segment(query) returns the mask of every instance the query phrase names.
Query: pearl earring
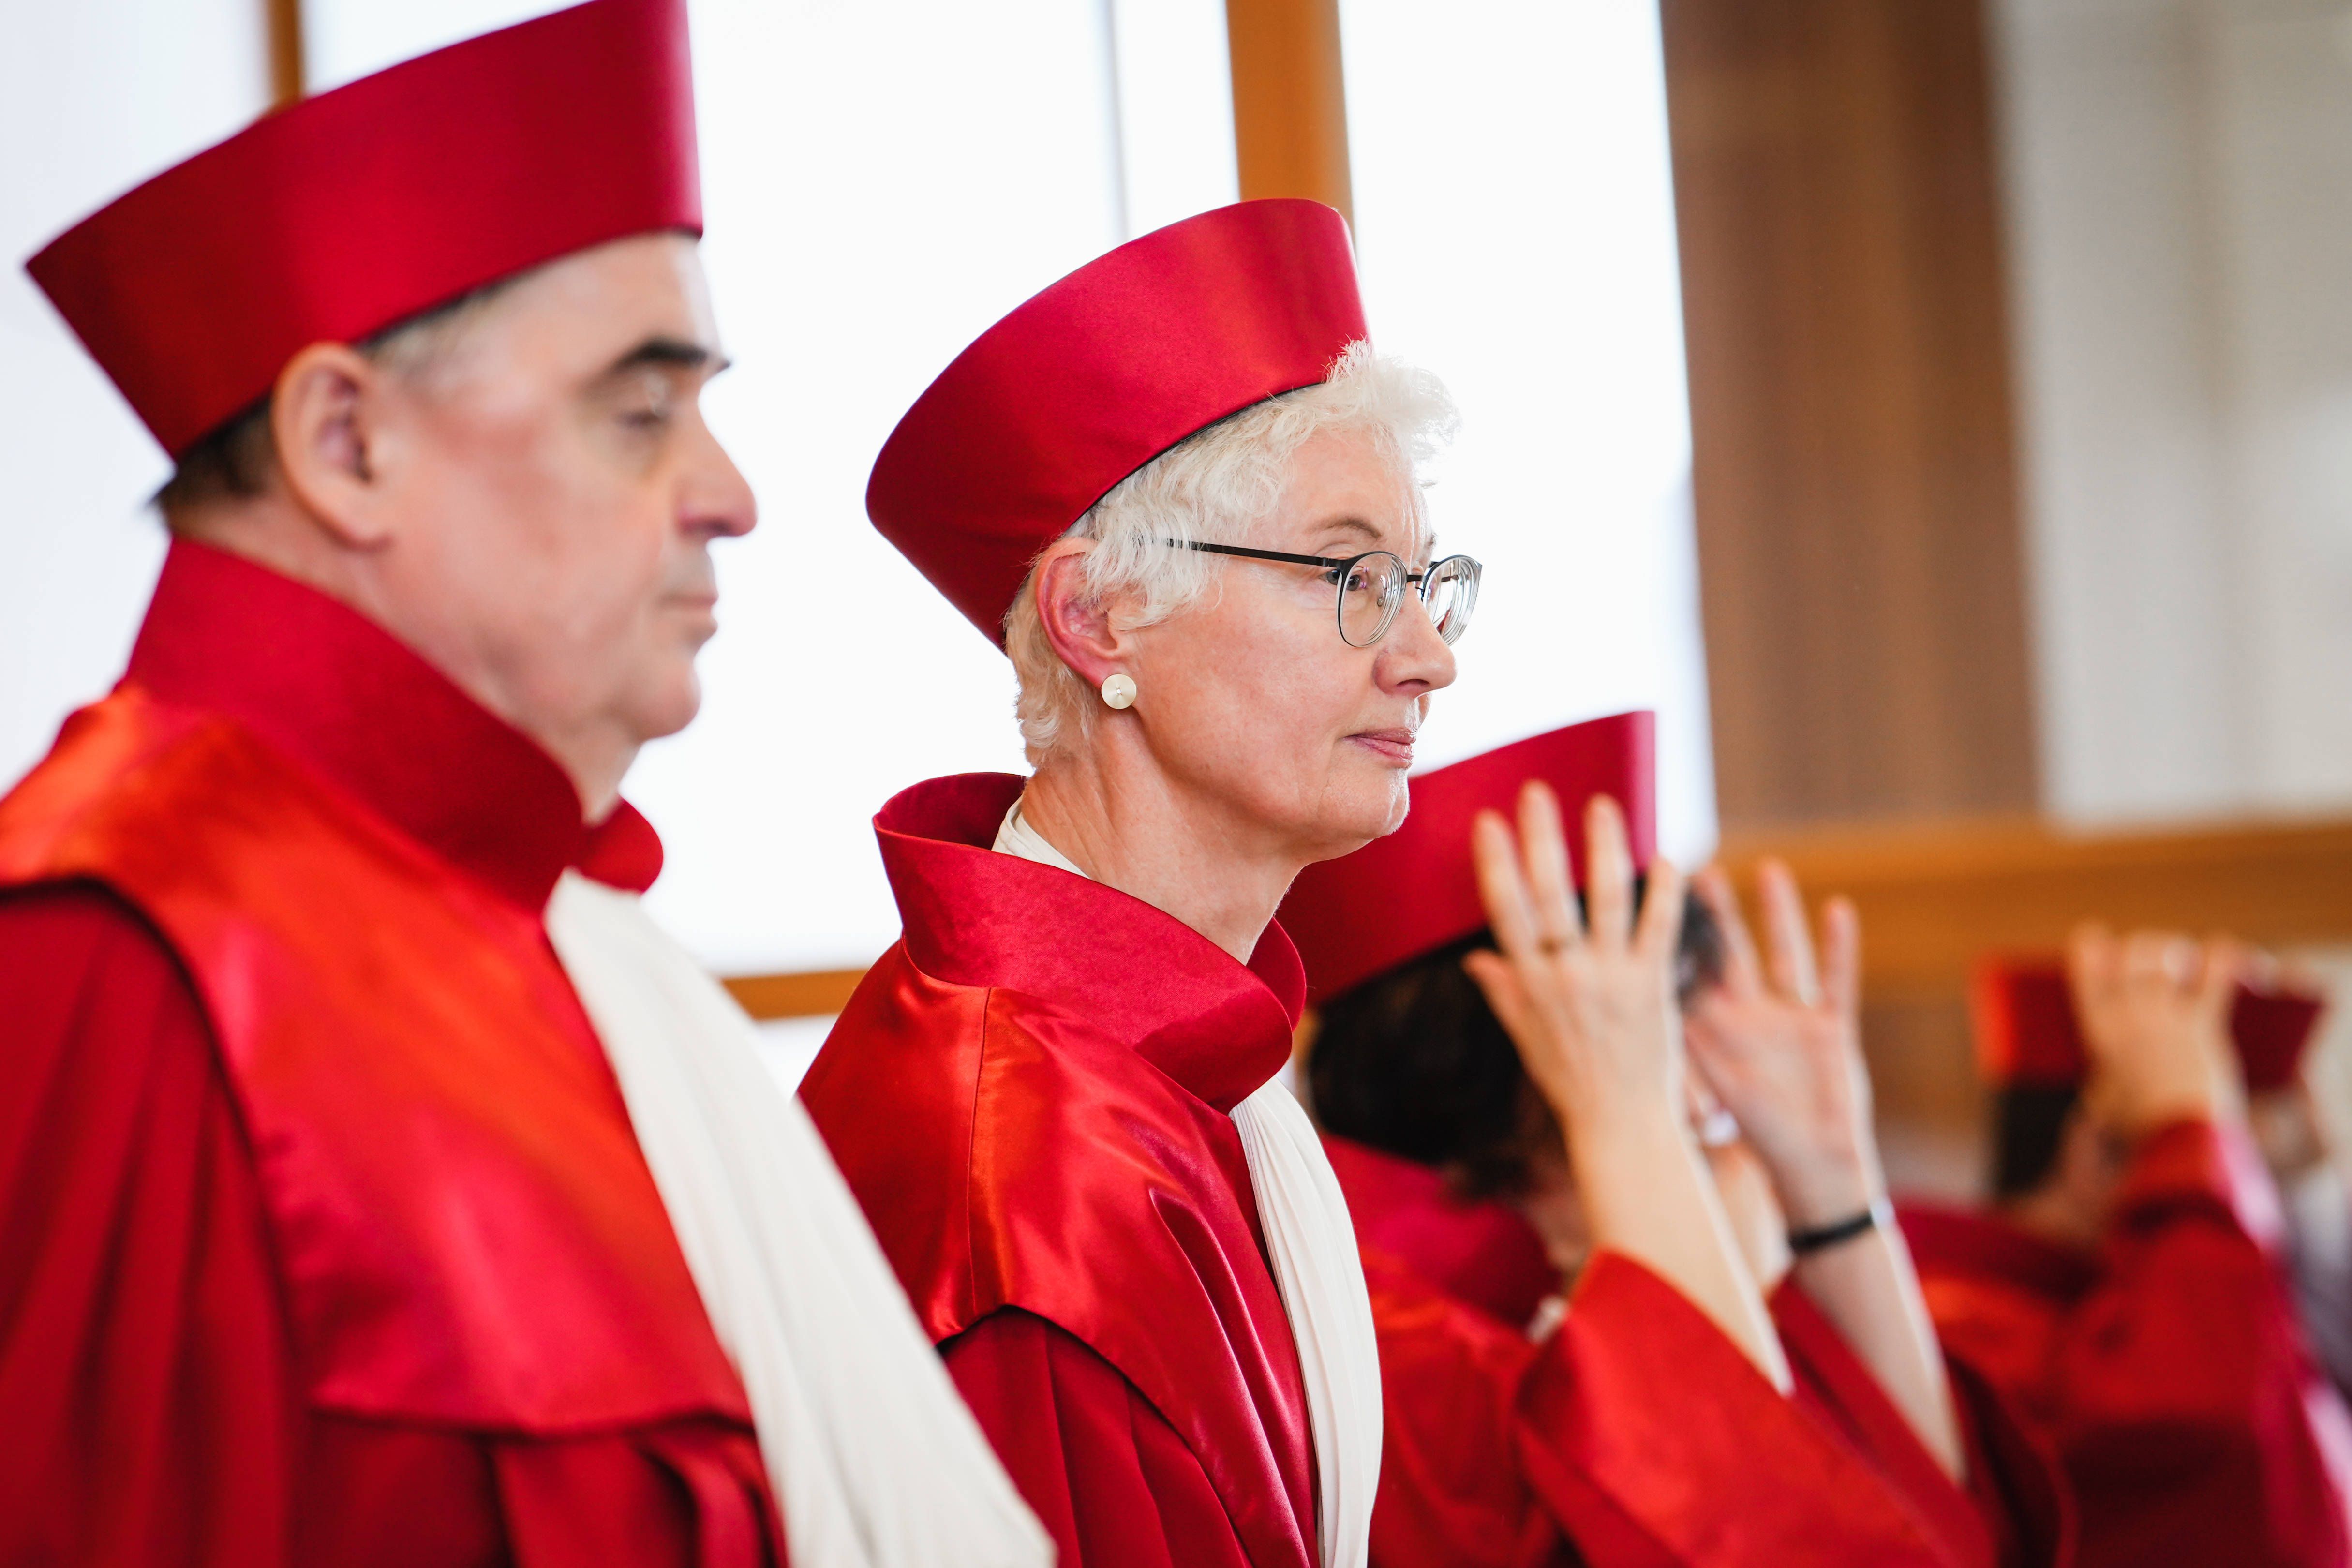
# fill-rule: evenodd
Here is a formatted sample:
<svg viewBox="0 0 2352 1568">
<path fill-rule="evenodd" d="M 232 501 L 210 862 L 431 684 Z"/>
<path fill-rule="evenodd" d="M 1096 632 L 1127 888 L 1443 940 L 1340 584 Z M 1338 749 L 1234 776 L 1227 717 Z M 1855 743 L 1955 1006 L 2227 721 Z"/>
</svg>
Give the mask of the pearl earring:
<svg viewBox="0 0 2352 1568">
<path fill-rule="evenodd" d="M 1133 704 L 1137 690 L 1136 681 L 1129 675 L 1120 671 L 1107 677 L 1100 685 L 1100 694 L 1104 704 L 1114 710 L 1126 710 Z"/>
</svg>

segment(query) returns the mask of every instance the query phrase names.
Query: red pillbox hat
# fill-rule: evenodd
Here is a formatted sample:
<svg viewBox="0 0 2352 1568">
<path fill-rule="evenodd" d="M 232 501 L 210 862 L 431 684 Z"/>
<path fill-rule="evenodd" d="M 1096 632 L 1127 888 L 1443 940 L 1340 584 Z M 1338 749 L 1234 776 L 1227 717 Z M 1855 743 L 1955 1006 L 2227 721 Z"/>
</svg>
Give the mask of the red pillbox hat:
<svg viewBox="0 0 2352 1568">
<path fill-rule="evenodd" d="M 596 0 L 444 48 L 287 108 L 139 186 L 54 240 L 26 268 L 162 445 L 175 456 L 268 394 L 287 360 L 312 342 L 354 342 L 535 265 L 613 239 L 667 229 L 698 233 L 702 225 L 684 0 Z"/>
<path fill-rule="evenodd" d="M 1986 1080 L 2000 1088 L 2014 1084 L 2057 1088 L 2074 1086 L 2088 1075 L 2089 1061 L 2062 959 L 2056 954 L 2000 955 L 1979 962 L 1971 981 L 1971 1004 L 1979 1068 Z M 2259 989 L 2241 984 L 2232 1005 L 2230 1026 L 2249 1090 L 2260 1093 L 2293 1083 L 2326 1003 L 2322 995 L 2293 987 Z"/>
<path fill-rule="evenodd" d="M 1636 868 L 1646 867 L 1655 854 L 1654 714 L 1642 710 L 1588 721 L 1512 743 L 1411 780 L 1411 812 L 1400 830 L 1341 858 L 1309 866 L 1295 882 L 1277 916 L 1301 954 L 1312 1003 L 1318 1004 L 1382 972 L 1487 927 L 1470 852 L 1471 825 L 1478 811 L 1494 808 L 1516 821 L 1516 803 L 1524 783 L 1538 778 L 1553 788 L 1569 820 L 1572 871 L 1580 888 L 1585 875 L 1578 822 L 1591 797 L 1607 795 L 1623 809 Z"/>
<path fill-rule="evenodd" d="M 1319 382 L 1348 346 L 1367 335 L 1346 222 L 1334 209 L 1307 200 L 1272 199 L 1241 203 L 1185 219 L 1114 249 L 1021 304 L 968 347 L 918 399 L 886 442 L 873 470 L 866 500 L 872 522 L 975 626 L 1002 645 L 1004 621 L 1036 555 L 1129 474 L 1194 433 L 1264 399 Z"/>
</svg>

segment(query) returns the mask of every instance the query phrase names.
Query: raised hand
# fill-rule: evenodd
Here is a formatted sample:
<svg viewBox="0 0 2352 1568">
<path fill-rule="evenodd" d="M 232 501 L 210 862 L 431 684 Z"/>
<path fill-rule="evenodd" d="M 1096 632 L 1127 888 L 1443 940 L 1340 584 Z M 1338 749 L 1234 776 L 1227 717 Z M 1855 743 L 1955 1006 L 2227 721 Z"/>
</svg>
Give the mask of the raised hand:
<svg viewBox="0 0 2352 1568">
<path fill-rule="evenodd" d="M 1908 1253 L 1892 1222 L 1872 1123 L 1870 1085 L 1859 1042 L 1860 935 L 1857 913 L 1847 900 L 1832 900 L 1823 910 L 1822 948 L 1818 959 L 1800 889 L 1786 864 L 1768 859 L 1758 871 L 1767 952 L 1760 959 L 1728 879 L 1717 868 L 1701 873 L 1696 887 L 1724 933 L 1725 961 L 1721 982 L 1695 997 L 1686 1010 L 1689 1048 L 1696 1075 L 1730 1110 L 1769 1172 L 1781 1205 L 1797 1232 L 1818 1231 L 1870 1213 L 1876 1222 L 1828 1246 L 1811 1246 L 1794 1262 L 1804 1290 L 1837 1325 L 1926 1447 L 1955 1479 L 1963 1474 L 1965 1451 L 1940 1350 Z"/>
<path fill-rule="evenodd" d="M 1783 1393 L 1791 1385 L 1786 1360 L 1755 1281 L 1738 1255 L 1726 1215 L 1691 1130 L 1672 968 L 1682 903 L 1681 879 L 1669 864 L 1653 862 L 1643 908 L 1635 920 L 1633 868 L 1622 816 L 1613 803 L 1597 798 L 1586 812 L 1588 922 L 1577 912 L 1559 805 L 1548 787 L 1531 783 L 1522 794 L 1518 838 L 1496 813 L 1481 814 L 1472 835 L 1480 886 L 1499 951 L 1469 954 L 1465 964 L 1517 1046 L 1528 1074 L 1559 1121 L 1593 1247 L 1640 1262 L 1696 1306 Z"/>
<path fill-rule="evenodd" d="M 1857 1214 L 1885 1197 L 1885 1185 L 1871 1121 L 1871 1093 L 1859 1034 L 1859 922 L 1852 904 L 1833 899 L 1823 911 L 1822 950 L 1818 960 L 1797 882 L 1784 863 L 1768 859 L 1758 871 L 1768 956 L 1760 958 L 1728 878 L 1716 867 L 1701 873 L 1695 886 L 1723 932 L 1725 961 L 1721 983 L 1702 992 L 1686 1008 L 1686 1037 L 1696 1070 L 1734 1116 L 1769 1173 L 1790 1223 L 1800 1230 L 1827 1225 Z"/>
<path fill-rule="evenodd" d="M 2133 1141 L 2170 1121 L 2187 1120 L 2242 1123 L 2245 1119 L 2244 1089 L 2228 1036 L 2228 1019 L 2237 981 L 2249 961 L 2244 950 L 2224 937 L 2202 943 L 2175 933 L 2143 931 L 2118 938 L 2103 926 L 2086 923 L 2073 933 L 2068 952 L 2069 983 L 2093 1068 L 2084 1103 L 2091 1115 L 2117 1136 Z"/>
<path fill-rule="evenodd" d="M 1549 788 L 1531 783 L 1522 794 L 1518 843 L 1497 814 L 1482 813 L 1473 829 L 1479 883 L 1500 952 L 1472 953 L 1465 964 L 1517 1046 L 1530 1077 L 1573 1139 L 1580 1128 L 1634 1116 L 1678 1122 L 1683 1116 L 1681 1036 L 1673 992 L 1673 960 L 1682 903 L 1681 879 L 1669 864 L 1654 863 L 1638 924 L 1633 912 L 1633 869 L 1622 813 L 1606 797 L 1595 797 L 1587 813 L 1589 928 L 1575 901 L 1559 808 Z"/>
</svg>

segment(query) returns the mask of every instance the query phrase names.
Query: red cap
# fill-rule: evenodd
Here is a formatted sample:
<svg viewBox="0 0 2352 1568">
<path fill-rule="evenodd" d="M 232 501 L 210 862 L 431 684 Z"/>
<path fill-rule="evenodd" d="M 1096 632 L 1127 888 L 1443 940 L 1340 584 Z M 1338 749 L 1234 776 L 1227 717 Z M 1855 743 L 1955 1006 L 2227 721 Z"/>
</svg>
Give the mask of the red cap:
<svg viewBox="0 0 2352 1568">
<path fill-rule="evenodd" d="M 1116 248 L 1037 294 L 985 331 L 940 375 L 902 418 L 877 458 L 866 499 L 873 523 L 973 624 L 1001 646 L 1005 618 L 1037 554 L 1125 478 L 1188 437 L 1261 400 L 1325 380 L 1336 358 L 1367 334 L 1346 221 L 1331 207 L 1288 197 L 1241 203 L 1188 218 Z"/>
<path fill-rule="evenodd" d="M 352 342 L 532 266 L 618 237 L 667 229 L 698 233 L 702 225 L 684 0 L 596 0 L 428 54 L 288 108 L 141 185 L 54 240 L 26 268 L 160 442 L 175 456 L 269 393 L 285 362 L 312 342 Z"/>
<path fill-rule="evenodd" d="M 1307 867 L 1293 885 L 1277 916 L 1302 956 L 1311 1003 L 1319 1003 L 1391 968 L 1486 928 L 1488 921 L 1479 894 L 1470 850 L 1471 823 L 1478 811 L 1492 808 L 1514 817 L 1519 789 L 1532 778 L 1552 787 L 1573 825 L 1593 795 L 1608 795 L 1624 811 L 1635 867 L 1645 868 L 1655 853 L 1654 714 L 1643 710 L 1588 721 L 1512 743 L 1411 780 L 1411 812 L 1400 830 L 1341 858 Z M 1570 832 L 1571 867 L 1580 888 L 1584 877 L 1580 835 Z"/>
<path fill-rule="evenodd" d="M 1979 1068 L 1986 1080 L 1997 1086 L 2017 1084 L 2063 1088 L 2080 1083 L 2088 1074 L 2088 1058 L 2062 959 L 2054 954 L 2000 955 L 1979 962 L 1971 981 L 1971 1004 Z M 2233 1002 L 2230 1027 L 2249 1091 L 2265 1092 L 2292 1083 L 2326 1003 L 2324 995 L 2294 987 L 2258 989 L 2242 984 Z"/>
</svg>

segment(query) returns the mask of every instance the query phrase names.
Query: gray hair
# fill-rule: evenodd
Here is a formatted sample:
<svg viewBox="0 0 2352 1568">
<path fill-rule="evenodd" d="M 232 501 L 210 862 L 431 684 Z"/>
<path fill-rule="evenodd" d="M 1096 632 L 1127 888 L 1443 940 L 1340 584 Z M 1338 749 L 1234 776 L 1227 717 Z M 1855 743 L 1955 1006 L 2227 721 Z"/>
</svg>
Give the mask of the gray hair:
<svg viewBox="0 0 2352 1568">
<path fill-rule="evenodd" d="M 175 529 L 190 515 L 214 503 L 253 500 L 267 491 L 279 463 L 271 424 L 272 394 L 267 395 L 198 439 L 175 459 L 173 472 L 152 501 Z M 516 279 L 510 278 L 485 285 L 444 304 L 382 329 L 356 345 L 362 355 L 395 374 L 416 377 L 427 374 L 446 357 L 459 334 L 482 309 Z"/>
<path fill-rule="evenodd" d="M 1458 421 L 1453 404 L 1436 376 L 1376 352 L 1360 340 L 1335 360 L 1325 381 L 1258 403 L 1195 434 L 1130 474 L 1084 514 L 1064 535 L 1096 542 L 1079 562 L 1084 597 L 1094 605 L 1128 598 L 1137 606 L 1120 617 L 1128 628 L 1157 624 L 1200 599 L 1214 580 L 1214 558 L 1190 549 L 1163 547 L 1159 541 L 1247 544 L 1282 503 L 1293 455 L 1311 438 L 1330 432 L 1370 433 L 1382 455 L 1394 464 L 1421 531 L 1419 468 L 1452 437 Z M 1034 768 L 1093 723 L 1093 692 L 1058 657 L 1047 637 L 1036 604 L 1034 569 L 1006 616 L 1006 645 L 1019 684 L 1016 711 L 1029 762 Z"/>
</svg>

